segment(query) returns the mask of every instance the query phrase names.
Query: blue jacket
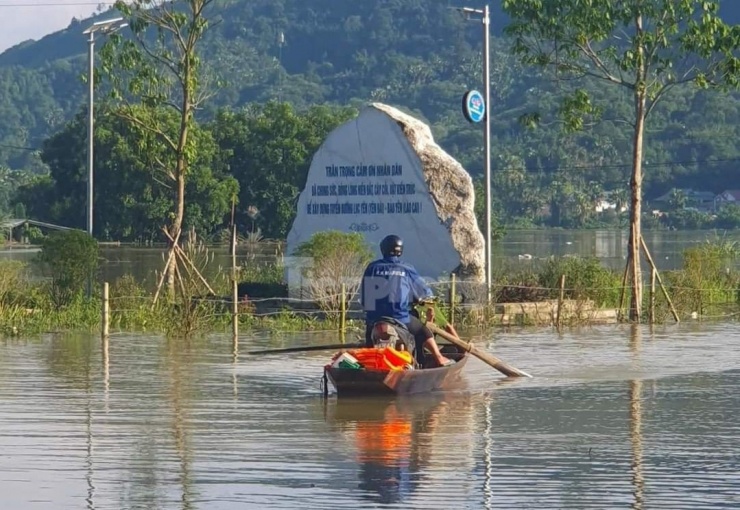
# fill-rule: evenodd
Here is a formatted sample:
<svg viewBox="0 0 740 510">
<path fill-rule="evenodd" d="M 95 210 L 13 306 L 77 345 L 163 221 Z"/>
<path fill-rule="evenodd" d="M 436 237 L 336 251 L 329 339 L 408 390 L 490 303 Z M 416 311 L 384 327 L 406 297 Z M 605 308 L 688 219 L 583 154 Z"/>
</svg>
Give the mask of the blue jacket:
<svg viewBox="0 0 740 510">
<path fill-rule="evenodd" d="M 432 290 L 428 287 L 412 265 L 403 262 L 397 257 L 386 257 L 375 261 L 369 264 L 364 273 L 360 289 L 360 299 L 362 306 L 366 313 L 366 322 L 371 323 L 384 316 L 388 316 L 407 324 L 409 323 L 409 313 L 412 305 L 415 301 L 433 296 Z"/>
</svg>

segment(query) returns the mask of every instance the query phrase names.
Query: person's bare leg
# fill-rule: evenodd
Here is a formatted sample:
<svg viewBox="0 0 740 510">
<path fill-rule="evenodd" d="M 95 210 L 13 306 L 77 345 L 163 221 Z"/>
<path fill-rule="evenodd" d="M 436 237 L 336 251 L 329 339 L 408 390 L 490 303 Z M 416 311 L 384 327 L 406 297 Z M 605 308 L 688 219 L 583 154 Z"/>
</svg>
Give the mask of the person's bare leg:
<svg viewBox="0 0 740 510">
<path fill-rule="evenodd" d="M 437 362 L 440 366 L 444 365 L 450 361 L 450 360 L 442 355 L 437 344 L 433 337 L 429 337 L 425 342 L 425 347 L 431 351 Z"/>
</svg>

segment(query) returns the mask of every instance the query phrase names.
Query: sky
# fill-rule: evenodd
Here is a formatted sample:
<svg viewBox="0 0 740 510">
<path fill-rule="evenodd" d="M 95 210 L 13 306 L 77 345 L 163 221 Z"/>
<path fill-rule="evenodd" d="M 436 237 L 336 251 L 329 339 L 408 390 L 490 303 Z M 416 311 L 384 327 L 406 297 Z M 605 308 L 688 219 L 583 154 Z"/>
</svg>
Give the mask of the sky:
<svg viewBox="0 0 740 510">
<path fill-rule="evenodd" d="M 69 25 L 73 17 L 82 19 L 92 14 L 102 2 L 108 6 L 111 0 L 0 0 L 0 52 L 29 39 L 39 39 L 46 35 L 65 28 Z"/>
</svg>

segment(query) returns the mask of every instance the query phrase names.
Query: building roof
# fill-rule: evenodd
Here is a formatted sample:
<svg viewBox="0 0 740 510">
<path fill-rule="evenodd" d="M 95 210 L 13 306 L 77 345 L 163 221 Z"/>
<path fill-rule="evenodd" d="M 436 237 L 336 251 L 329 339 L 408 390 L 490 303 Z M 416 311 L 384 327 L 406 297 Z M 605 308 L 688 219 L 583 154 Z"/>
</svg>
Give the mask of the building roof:
<svg viewBox="0 0 740 510">
<path fill-rule="evenodd" d="M 726 190 L 719 195 L 728 195 L 732 196 L 735 200 L 740 201 L 740 190 Z"/>
<path fill-rule="evenodd" d="M 13 219 L 0 220 L 0 228 L 5 229 L 13 229 L 25 224 L 27 224 L 39 227 L 60 230 L 75 230 L 72 228 L 39 221 L 28 219 L 23 219 L 15 218 Z"/>
<path fill-rule="evenodd" d="M 653 200 L 657 202 L 666 202 L 671 200 L 673 191 L 682 191 L 688 200 L 701 201 L 713 201 L 716 196 L 714 193 L 707 191 L 698 191 L 691 189 L 672 188 L 673 189 Z"/>
</svg>

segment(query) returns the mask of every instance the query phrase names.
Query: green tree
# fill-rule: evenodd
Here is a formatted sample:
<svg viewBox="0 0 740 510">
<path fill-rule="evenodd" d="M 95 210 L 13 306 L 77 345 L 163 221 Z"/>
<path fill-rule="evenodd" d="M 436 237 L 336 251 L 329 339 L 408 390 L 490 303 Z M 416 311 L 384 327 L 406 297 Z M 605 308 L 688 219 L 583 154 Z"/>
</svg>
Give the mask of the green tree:
<svg viewBox="0 0 740 510">
<path fill-rule="evenodd" d="M 95 145 L 94 234 L 100 238 L 128 241 L 156 240 L 163 239 L 161 228 L 168 220 L 175 198 L 167 186 L 162 185 L 167 179 L 157 162 L 167 157 L 167 149 L 148 131 L 100 108 L 96 116 Z M 86 180 L 86 119 L 83 111 L 43 144 L 42 159 L 50 169 L 48 177 L 38 177 L 32 183 L 20 189 L 17 199 L 29 204 L 29 211 L 32 217 L 70 227 L 83 228 L 85 224 Z M 230 199 L 239 189 L 234 178 L 224 173 L 223 168 L 214 161 L 218 149 L 209 131 L 195 125 L 190 135 L 197 150 L 190 164 L 186 192 L 190 198 L 184 221 L 185 226 L 192 227 L 205 236 L 218 233 L 230 208 Z M 161 109 L 161 123 L 176 127 L 178 120 L 177 114 Z"/>
<path fill-rule="evenodd" d="M 346 233 L 332 230 L 314 233 L 309 240 L 303 243 L 295 250 L 294 255 L 312 259 L 311 264 L 304 269 L 309 292 L 313 299 L 317 301 L 322 308 L 328 311 L 339 311 L 342 300 L 342 289 L 344 285 L 345 294 L 344 298 L 346 303 L 356 294 L 361 282 L 364 269 L 373 257 L 373 252 L 361 233 Z"/>
<path fill-rule="evenodd" d="M 643 284 L 640 270 L 641 216 L 645 124 L 647 118 L 662 98 L 676 86 L 692 83 L 700 87 L 721 86 L 737 87 L 740 76 L 740 59 L 736 56 L 740 43 L 740 27 L 726 24 L 718 16 L 718 2 L 714 0 L 628 0 L 617 2 L 610 0 L 503 0 L 504 9 L 512 18 L 505 31 L 514 38 L 514 49 L 526 63 L 553 70 L 559 78 L 595 80 L 622 88 L 632 107 L 629 121 L 632 127 L 632 161 L 629 253 L 627 263 L 632 289 L 630 318 L 639 321 L 641 317 Z M 578 129 L 583 127 L 584 115 L 598 115 L 601 109 L 593 103 L 585 89 L 578 89 L 563 102 L 561 109 L 567 128 Z"/>
<path fill-rule="evenodd" d="M 211 126 L 224 166 L 239 181 L 239 201 L 242 205 L 236 219 L 241 230 L 252 228 L 252 221 L 247 215 L 246 206 L 254 206 L 260 213 L 257 223 L 264 237 L 285 238 L 296 213 L 296 200 L 305 183 L 311 159 L 328 134 L 336 127 L 356 114 L 355 110 L 346 108 L 314 107 L 299 113 L 290 104 L 271 102 L 263 106 L 254 106 L 238 112 L 221 110 Z"/>
<path fill-rule="evenodd" d="M 717 213 L 713 223 L 716 228 L 731 230 L 740 228 L 740 204 L 730 203 L 722 206 Z"/>
<path fill-rule="evenodd" d="M 56 232 L 48 236 L 42 241 L 41 250 L 38 255 L 38 261 L 51 279 L 50 286 L 50 297 L 55 305 L 60 307 L 68 304 L 74 299 L 82 294 L 88 277 L 98 269 L 99 250 L 98 245 L 94 238 L 85 232 L 77 230 L 70 231 Z"/>
<path fill-rule="evenodd" d="M 495 172 L 492 179 L 493 193 L 500 210 L 498 212 L 500 218 L 525 218 L 531 222 L 538 216 L 546 201 L 539 188 L 536 177 L 533 173 L 527 171 L 521 158 L 513 155 L 502 155 L 500 169 Z"/>
<path fill-rule="evenodd" d="M 688 202 L 688 197 L 685 191 L 679 188 L 675 188 L 671 190 L 669 197 L 668 204 L 671 209 L 675 211 L 684 209 Z"/>
<path fill-rule="evenodd" d="M 198 50 L 203 37 L 208 28 L 207 10 L 215 0 L 186 0 L 179 2 L 162 2 L 158 0 L 118 0 L 115 6 L 128 20 L 133 38 L 111 37 L 102 54 L 102 68 L 112 87 L 112 98 L 118 102 L 117 113 L 141 130 L 150 134 L 169 154 L 158 163 L 174 192 L 174 206 L 166 232 L 172 240 L 170 253 L 176 252 L 185 217 L 185 197 L 187 176 L 198 149 L 193 136 L 195 128 L 195 112 L 213 91 L 205 79 Z M 177 258 L 171 255 L 166 268 L 170 292 L 173 296 Z M 174 129 L 167 116 L 162 114 L 163 107 L 174 110 L 179 119 Z M 141 100 L 143 108 L 126 101 L 130 96 Z"/>
</svg>

